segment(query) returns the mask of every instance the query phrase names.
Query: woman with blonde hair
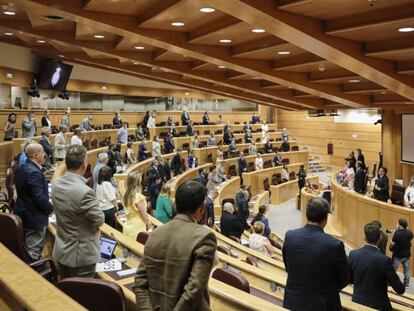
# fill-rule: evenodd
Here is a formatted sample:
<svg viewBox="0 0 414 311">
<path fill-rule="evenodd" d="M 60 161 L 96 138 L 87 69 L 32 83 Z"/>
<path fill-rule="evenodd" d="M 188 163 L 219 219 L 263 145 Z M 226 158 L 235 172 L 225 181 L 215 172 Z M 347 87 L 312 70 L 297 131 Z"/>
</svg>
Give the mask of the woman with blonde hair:
<svg viewBox="0 0 414 311">
<path fill-rule="evenodd" d="M 173 207 L 172 201 L 169 197 L 170 192 L 170 188 L 169 184 L 165 183 L 161 188 L 161 189 L 160 193 L 157 199 L 156 206 L 155 217 L 160 221 L 163 223 L 167 223 L 168 222 L 173 218 L 175 213 Z"/>
<path fill-rule="evenodd" d="M 273 248 L 271 245 L 270 241 L 264 236 L 263 235 L 265 229 L 265 225 L 260 221 L 256 221 L 253 226 L 253 231 L 254 233 L 250 235 L 249 240 L 249 248 L 250 248 L 268 256 L 273 256 Z"/>
<path fill-rule="evenodd" d="M 146 231 L 149 229 L 150 225 L 149 218 L 147 212 L 147 204 L 145 196 L 141 194 L 142 190 L 141 184 L 142 180 L 142 174 L 139 172 L 133 172 L 128 175 L 127 181 L 126 191 L 123 198 L 123 204 L 125 209 L 126 219 L 123 228 L 123 233 L 128 236 L 135 240 L 139 232 Z"/>
</svg>

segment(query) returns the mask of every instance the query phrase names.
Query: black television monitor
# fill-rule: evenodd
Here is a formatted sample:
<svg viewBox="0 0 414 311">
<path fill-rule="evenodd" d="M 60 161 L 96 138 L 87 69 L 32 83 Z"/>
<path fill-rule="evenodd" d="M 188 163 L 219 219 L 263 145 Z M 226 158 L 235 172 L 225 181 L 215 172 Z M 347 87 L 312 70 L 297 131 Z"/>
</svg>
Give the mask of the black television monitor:
<svg viewBox="0 0 414 311">
<path fill-rule="evenodd" d="M 38 88 L 45 89 L 50 89 L 57 90 L 61 91 L 66 89 L 67 84 L 72 71 L 73 66 L 54 60 L 46 60 L 41 67 L 40 70 L 37 82 Z"/>
</svg>

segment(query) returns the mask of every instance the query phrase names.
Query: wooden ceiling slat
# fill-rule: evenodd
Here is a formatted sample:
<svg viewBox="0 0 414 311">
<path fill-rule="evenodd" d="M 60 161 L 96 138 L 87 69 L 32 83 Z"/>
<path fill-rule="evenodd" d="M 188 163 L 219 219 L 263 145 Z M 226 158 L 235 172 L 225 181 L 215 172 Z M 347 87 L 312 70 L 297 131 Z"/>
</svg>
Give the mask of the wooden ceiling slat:
<svg viewBox="0 0 414 311">
<path fill-rule="evenodd" d="M 137 24 L 138 27 L 166 10 L 181 1 L 179 0 L 164 0 L 158 2 L 148 9 L 142 14 L 138 17 Z"/>
<path fill-rule="evenodd" d="M 194 42 L 198 40 L 200 40 L 213 34 L 229 27 L 231 27 L 240 23 L 242 22 L 236 18 L 229 16 L 224 16 L 220 18 L 216 20 L 215 20 L 213 24 L 207 26 L 203 25 L 196 29 L 192 30 L 189 34 L 189 42 Z"/>
<path fill-rule="evenodd" d="M 293 56 L 280 60 L 274 61 L 273 64 L 273 69 L 276 70 L 288 70 L 293 67 L 299 66 L 305 64 L 310 64 L 319 63 L 324 60 L 318 56 L 310 53 L 305 53 L 307 54 L 301 54 Z"/>
</svg>

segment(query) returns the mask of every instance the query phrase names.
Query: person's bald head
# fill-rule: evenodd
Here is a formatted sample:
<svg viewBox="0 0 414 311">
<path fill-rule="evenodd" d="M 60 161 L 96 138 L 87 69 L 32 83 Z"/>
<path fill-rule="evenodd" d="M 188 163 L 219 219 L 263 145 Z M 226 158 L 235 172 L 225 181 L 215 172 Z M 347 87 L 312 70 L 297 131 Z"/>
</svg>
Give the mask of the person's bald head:
<svg viewBox="0 0 414 311">
<path fill-rule="evenodd" d="M 40 165 L 41 165 L 44 163 L 45 157 L 45 153 L 43 147 L 38 143 L 31 143 L 26 147 L 25 151 L 27 158 L 32 161 Z"/>
</svg>

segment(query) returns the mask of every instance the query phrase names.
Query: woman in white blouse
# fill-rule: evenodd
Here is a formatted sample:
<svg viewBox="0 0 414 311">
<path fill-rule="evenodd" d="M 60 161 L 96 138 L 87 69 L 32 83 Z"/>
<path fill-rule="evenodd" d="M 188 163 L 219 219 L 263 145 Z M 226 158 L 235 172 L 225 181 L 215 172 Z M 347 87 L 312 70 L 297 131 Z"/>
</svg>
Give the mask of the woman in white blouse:
<svg viewBox="0 0 414 311">
<path fill-rule="evenodd" d="M 133 148 L 133 144 L 132 142 L 128 142 L 127 144 L 126 159 L 127 164 L 134 164 L 136 163 L 136 159 L 135 154 L 132 148 Z"/>
<path fill-rule="evenodd" d="M 267 124 L 266 121 L 263 121 L 261 126 L 262 134 L 263 136 L 263 133 L 268 133 L 269 129 Z"/>
<path fill-rule="evenodd" d="M 208 147 L 212 146 L 216 146 L 216 141 L 214 132 L 211 132 L 208 138 L 207 145 Z"/>
<path fill-rule="evenodd" d="M 254 233 L 250 235 L 249 240 L 249 248 L 250 248 L 263 254 L 267 256 L 272 256 L 274 255 L 272 246 L 271 245 L 269 240 L 265 237 L 263 235 L 265 229 L 265 225 L 260 221 L 256 221 L 253 226 L 253 229 Z"/>
<path fill-rule="evenodd" d="M 249 155 L 257 155 L 257 147 L 255 142 L 253 140 L 250 144 L 248 149 Z"/>
<path fill-rule="evenodd" d="M 354 183 L 355 171 L 350 162 L 349 160 L 347 164 L 346 175 L 344 181 L 346 185 L 347 185 L 350 190 L 354 190 Z"/>
<path fill-rule="evenodd" d="M 81 130 L 78 128 L 74 130 L 74 133 L 72 137 L 71 138 L 71 145 L 81 145 L 83 144 L 81 138 L 80 139 L 81 135 Z"/>
<path fill-rule="evenodd" d="M 406 190 L 404 196 L 404 205 L 409 208 L 414 208 L 414 176 L 412 177 L 411 177 L 409 185 Z"/>
<path fill-rule="evenodd" d="M 158 136 L 154 136 L 152 143 L 152 156 L 155 157 L 161 156 L 161 147 Z"/>
<path fill-rule="evenodd" d="M 105 223 L 112 227 L 115 227 L 115 215 L 117 211 L 118 205 L 117 203 L 118 201 L 117 193 L 111 182 L 112 174 L 112 170 L 107 166 L 103 166 L 99 172 L 98 182 L 96 190 L 96 196 L 99 206 L 104 213 L 105 217 Z"/>
<path fill-rule="evenodd" d="M 258 153 L 255 162 L 255 168 L 256 172 L 258 170 L 262 170 L 263 168 L 263 159 L 260 153 Z"/>
<path fill-rule="evenodd" d="M 152 114 L 152 116 L 150 116 L 147 122 L 147 128 L 154 128 L 156 127 L 155 114 Z"/>
</svg>

